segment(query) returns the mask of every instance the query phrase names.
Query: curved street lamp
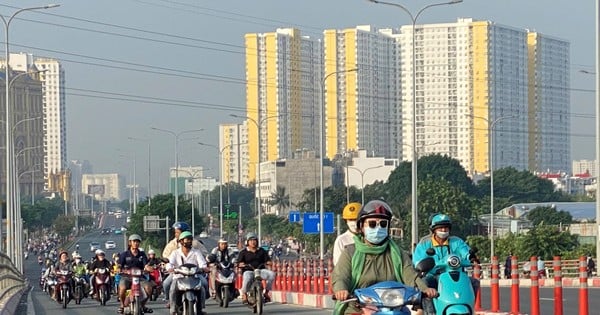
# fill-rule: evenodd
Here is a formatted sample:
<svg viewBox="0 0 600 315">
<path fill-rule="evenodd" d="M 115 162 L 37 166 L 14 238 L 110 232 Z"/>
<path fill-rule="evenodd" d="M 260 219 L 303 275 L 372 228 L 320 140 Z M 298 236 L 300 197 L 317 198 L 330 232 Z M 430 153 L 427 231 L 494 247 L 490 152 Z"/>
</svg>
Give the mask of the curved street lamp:
<svg viewBox="0 0 600 315">
<path fill-rule="evenodd" d="M 370 167 L 363 170 L 360 169 L 356 167 L 348 166 L 347 167 L 348 169 L 352 169 L 360 173 L 361 177 L 361 204 L 364 205 L 364 175 L 370 170 L 379 168 L 383 167 L 383 165 L 379 165 L 379 166 Z M 348 176 L 348 175 L 349 174 L 345 175 Z"/>
<path fill-rule="evenodd" d="M 439 3 L 430 4 L 423 7 L 414 16 L 405 6 L 395 3 L 376 0 L 367 0 L 374 3 L 396 7 L 408 14 L 412 22 L 412 82 L 413 86 L 412 97 L 413 120 L 412 125 L 412 132 L 413 136 L 412 141 L 412 151 L 411 176 L 412 180 L 411 189 L 411 213 L 412 217 L 411 236 L 411 248 L 413 251 L 419 239 L 418 233 L 417 188 L 417 146 L 416 135 L 417 131 L 416 124 L 417 120 L 416 111 L 416 60 L 415 39 L 416 23 L 418 18 L 426 9 L 437 6 L 457 4 L 462 2 L 462 0 L 455 0 Z"/>
</svg>

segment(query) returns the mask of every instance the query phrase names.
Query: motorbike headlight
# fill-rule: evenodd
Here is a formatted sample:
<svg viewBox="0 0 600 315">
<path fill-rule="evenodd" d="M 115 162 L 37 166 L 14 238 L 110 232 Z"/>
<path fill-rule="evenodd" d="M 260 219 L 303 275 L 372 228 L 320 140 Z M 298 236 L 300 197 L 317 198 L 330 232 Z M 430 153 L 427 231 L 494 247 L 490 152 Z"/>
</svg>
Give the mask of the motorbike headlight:
<svg viewBox="0 0 600 315">
<path fill-rule="evenodd" d="M 142 270 L 140 269 L 132 269 L 131 271 L 131 275 L 137 276 L 141 276 L 142 274 Z"/>
<path fill-rule="evenodd" d="M 100 268 L 99 270 L 98 268 L 98 273 L 101 274 L 102 274 L 106 273 L 106 269 L 104 268 Z"/>
<path fill-rule="evenodd" d="M 404 304 L 404 300 L 405 290 L 402 288 L 396 288 L 392 289 L 375 289 L 375 292 L 378 294 L 382 304 L 387 307 L 396 307 L 400 306 Z"/>
<path fill-rule="evenodd" d="M 453 255 L 449 257 L 448 258 L 448 262 L 447 260 L 448 265 L 452 268 L 456 268 L 460 267 L 461 263 L 460 258 L 457 256 Z"/>
</svg>

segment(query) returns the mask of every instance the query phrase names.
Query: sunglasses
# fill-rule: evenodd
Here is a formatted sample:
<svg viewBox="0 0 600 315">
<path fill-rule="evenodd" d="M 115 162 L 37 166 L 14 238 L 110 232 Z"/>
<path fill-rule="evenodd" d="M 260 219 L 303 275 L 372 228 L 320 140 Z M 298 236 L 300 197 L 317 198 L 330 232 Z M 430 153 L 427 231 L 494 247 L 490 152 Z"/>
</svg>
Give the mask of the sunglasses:
<svg viewBox="0 0 600 315">
<path fill-rule="evenodd" d="M 388 220 L 381 220 L 377 221 L 375 220 L 371 220 L 365 222 L 368 227 L 373 229 L 374 228 L 378 225 L 382 228 L 387 228 L 388 224 Z"/>
</svg>

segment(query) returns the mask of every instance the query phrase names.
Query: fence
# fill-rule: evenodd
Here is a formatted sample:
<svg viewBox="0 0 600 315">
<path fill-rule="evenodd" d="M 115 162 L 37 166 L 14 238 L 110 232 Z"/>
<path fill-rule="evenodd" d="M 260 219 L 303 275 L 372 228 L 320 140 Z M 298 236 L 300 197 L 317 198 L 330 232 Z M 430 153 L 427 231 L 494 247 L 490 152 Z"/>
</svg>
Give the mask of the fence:
<svg viewBox="0 0 600 315">
<path fill-rule="evenodd" d="M 19 304 L 14 300 L 20 298 L 27 286 L 27 283 L 23 276 L 16 268 L 10 259 L 4 253 L 0 253 L 0 314 L 14 314 L 14 309 Z"/>
</svg>

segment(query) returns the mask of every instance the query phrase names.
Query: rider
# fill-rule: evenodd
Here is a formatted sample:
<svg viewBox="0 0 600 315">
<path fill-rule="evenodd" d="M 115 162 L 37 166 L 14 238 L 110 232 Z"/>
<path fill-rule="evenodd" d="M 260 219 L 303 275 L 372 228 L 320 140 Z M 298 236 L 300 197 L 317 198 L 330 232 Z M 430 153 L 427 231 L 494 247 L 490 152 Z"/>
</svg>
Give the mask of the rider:
<svg viewBox="0 0 600 315">
<path fill-rule="evenodd" d="M 74 276 L 84 280 L 85 285 L 84 290 L 85 294 L 87 294 L 88 290 L 85 290 L 87 287 L 89 279 L 87 272 L 87 264 L 82 260 L 82 256 L 76 251 L 72 253 L 73 262 L 73 266 Z"/>
<path fill-rule="evenodd" d="M 57 271 L 71 271 L 72 273 L 73 269 L 72 262 L 70 261 L 68 252 L 63 250 L 64 251 L 61 251 L 59 255 L 58 254 L 59 259 L 56 263 L 52 271 L 53 274 L 55 275 Z M 53 290 L 53 299 L 57 300 L 57 296 L 58 290 Z M 71 278 L 71 289 L 73 284 L 72 281 L 73 281 Z"/>
<path fill-rule="evenodd" d="M 128 240 L 129 244 L 128 249 L 119 255 L 118 264 L 121 270 L 125 269 L 126 270 L 133 268 L 138 268 L 148 272 L 152 271 L 152 267 L 147 265 L 148 259 L 145 253 L 139 249 L 142 239 L 138 234 L 132 234 Z M 124 312 L 124 303 L 126 296 L 126 291 L 131 287 L 131 279 L 128 277 L 121 277 L 119 285 L 118 293 L 120 305 L 117 312 L 121 314 Z M 140 280 L 140 284 L 145 294 L 141 303 L 144 313 L 152 313 L 153 310 L 145 306 L 148 298 L 152 291 L 151 284 L 142 277 Z"/>
<path fill-rule="evenodd" d="M 354 235 L 358 234 L 357 227 L 357 222 L 358 214 L 360 210 L 362 205 L 358 202 L 354 202 L 346 205 L 343 210 L 342 217 L 346 222 L 348 229 L 347 231 L 337 237 L 334 244 L 333 255 L 333 264 L 336 265 L 342 252 L 343 252 L 346 245 L 353 244 L 354 242 Z"/>
<path fill-rule="evenodd" d="M 254 269 L 262 268 L 260 274 L 262 279 L 266 280 L 266 288 L 264 294 L 264 298 L 265 304 L 271 300 L 269 295 L 275 275 L 273 271 L 266 269 L 272 265 L 271 260 L 266 250 L 258 246 L 258 238 L 255 233 L 249 232 L 246 236 L 246 248 L 241 250 L 238 255 L 238 265 L 243 271 L 243 281 L 242 286 L 240 289 L 240 293 L 244 304 L 249 303 L 245 293 L 248 291 L 250 283 L 254 277 Z"/>
<path fill-rule="evenodd" d="M 112 266 L 111 262 L 105 258 L 105 253 L 102 249 L 95 250 L 95 258 L 94 262 L 88 265 L 88 269 L 92 275 L 91 274 L 90 281 L 90 296 L 94 297 L 95 293 L 94 281 L 95 273 L 97 269 L 105 268 L 109 272 Z M 109 283 L 109 289 L 111 286 Z"/>
<path fill-rule="evenodd" d="M 408 253 L 401 249 L 394 241 L 389 238 L 389 224 L 393 216 L 390 206 L 382 200 L 373 200 L 364 205 L 358 214 L 357 227 L 358 234 L 354 236 L 354 246 L 350 245 L 342 253 L 339 260 L 332 273 L 332 286 L 337 300 L 334 314 L 341 314 L 362 313 L 353 305 L 338 302 L 347 299 L 350 293 L 359 288 L 364 288 L 383 281 L 400 281 L 410 286 L 416 286 L 428 296 L 437 296 L 437 290 L 427 287 L 426 283 L 419 278 L 411 263 Z"/>
<path fill-rule="evenodd" d="M 216 265 L 220 263 L 225 263 L 232 262 L 234 254 L 234 250 L 228 247 L 228 241 L 222 238 L 218 240 L 218 247 L 213 248 L 210 255 L 208 255 L 208 261 L 211 265 L 210 278 L 210 283 L 211 297 L 215 298 L 215 281 L 216 277 L 217 269 Z"/>
<path fill-rule="evenodd" d="M 193 235 L 188 231 L 180 233 L 179 237 L 180 247 L 171 253 L 167 267 L 168 272 L 173 275 L 173 281 L 176 281 L 182 277 L 181 275 L 173 273 L 174 269 L 186 263 L 194 264 L 194 265 L 208 273 L 207 263 L 201 251 L 193 248 Z M 170 314 L 176 314 L 176 305 L 175 301 L 176 293 L 175 289 L 169 293 L 170 297 Z M 205 290 L 208 285 L 204 277 L 198 277 Z M 201 305 L 205 305 L 205 294 L 200 294 Z M 202 314 L 206 314 L 204 311 Z"/>
<path fill-rule="evenodd" d="M 432 257 L 435 261 L 436 265 L 443 262 L 444 257 L 449 254 L 457 255 L 461 259 L 467 261 L 479 261 L 473 252 L 473 255 L 468 244 L 459 237 L 450 235 L 452 224 L 450 217 L 444 214 L 436 214 L 432 216 L 430 227 L 431 235 L 423 238 L 417 245 L 413 254 L 413 262 L 415 265 L 425 258 L 430 257 L 426 252 L 429 248 L 433 248 L 435 253 Z M 436 275 L 437 269 L 433 268 L 427 275 L 425 279 L 429 287 L 433 288 L 437 288 L 437 277 Z M 471 281 L 474 291 L 477 292 L 479 285 L 479 281 L 471 277 Z"/>
<path fill-rule="evenodd" d="M 186 231 L 190 231 L 190 227 L 187 223 L 179 221 L 174 223 L 172 227 L 175 237 L 167 244 L 163 250 L 162 255 L 163 258 L 167 258 L 170 257 L 171 253 L 177 249 L 180 245 L 178 239 L 180 234 Z M 167 306 L 171 284 L 173 280 L 172 274 L 169 274 L 169 276 L 163 280 L 163 291 L 167 300 Z M 192 243 L 192 247 L 196 249 L 200 249 L 203 255 L 206 256 L 208 253 L 206 249 L 203 244 L 194 239 Z"/>
</svg>

